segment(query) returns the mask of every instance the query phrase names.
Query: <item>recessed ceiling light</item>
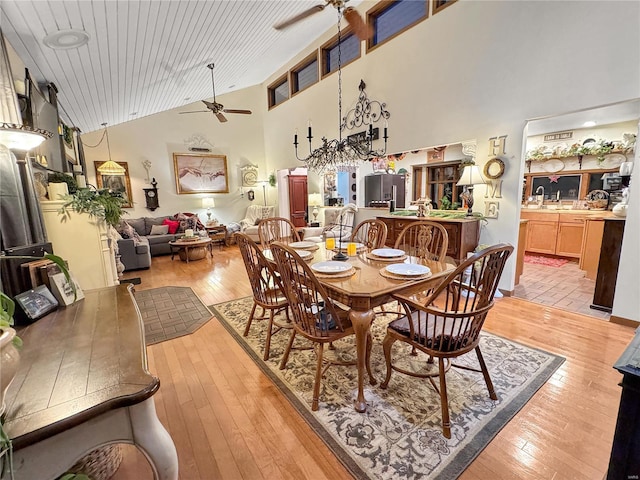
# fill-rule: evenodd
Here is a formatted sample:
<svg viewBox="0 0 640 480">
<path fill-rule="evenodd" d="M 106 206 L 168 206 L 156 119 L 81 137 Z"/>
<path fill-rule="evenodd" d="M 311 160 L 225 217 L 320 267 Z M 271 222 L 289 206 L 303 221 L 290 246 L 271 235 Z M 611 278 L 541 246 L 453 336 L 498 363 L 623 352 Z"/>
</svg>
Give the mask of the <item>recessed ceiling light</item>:
<svg viewBox="0 0 640 480">
<path fill-rule="evenodd" d="M 596 125 L 596 122 L 594 121 L 587 121 L 582 125 L 585 127 L 592 127 Z"/>
<path fill-rule="evenodd" d="M 190 97 L 186 97 L 185 99 L 184 97 L 184 101 L 188 101 L 192 98 Z"/>
<path fill-rule="evenodd" d="M 133 112 L 129 114 L 132 116 L 134 116 L 138 114 L 138 112 Z"/>
<path fill-rule="evenodd" d="M 237 85 L 233 84 L 235 85 L 231 85 L 227 88 L 231 88 L 230 89 L 235 87 Z"/>
<path fill-rule="evenodd" d="M 52 33 L 44 37 L 43 42 L 46 46 L 55 50 L 61 50 L 77 48 L 88 43 L 90 37 L 88 33 L 82 30 L 68 29 L 67 30 L 63 30 Z"/>
</svg>

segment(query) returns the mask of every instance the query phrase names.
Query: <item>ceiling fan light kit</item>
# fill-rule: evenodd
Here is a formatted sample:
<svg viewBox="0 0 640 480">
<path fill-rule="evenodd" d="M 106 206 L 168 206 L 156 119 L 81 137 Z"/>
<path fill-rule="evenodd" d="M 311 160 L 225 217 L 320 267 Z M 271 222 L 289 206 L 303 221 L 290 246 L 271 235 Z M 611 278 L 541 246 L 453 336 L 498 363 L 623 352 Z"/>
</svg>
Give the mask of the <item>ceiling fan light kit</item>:
<svg viewBox="0 0 640 480">
<path fill-rule="evenodd" d="M 205 100 L 200 100 L 204 103 L 208 110 L 179 112 L 180 114 L 197 113 L 205 113 L 212 112 L 222 124 L 223 123 L 228 121 L 224 114 L 224 113 L 239 114 L 252 114 L 251 110 L 241 109 L 225 109 L 224 106 L 216 101 L 215 86 L 214 75 L 213 70 L 215 66 L 214 62 L 207 65 L 207 66 L 211 71 L 211 75 L 213 95 L 213 102 L 209 102 Z"/>
</svg>

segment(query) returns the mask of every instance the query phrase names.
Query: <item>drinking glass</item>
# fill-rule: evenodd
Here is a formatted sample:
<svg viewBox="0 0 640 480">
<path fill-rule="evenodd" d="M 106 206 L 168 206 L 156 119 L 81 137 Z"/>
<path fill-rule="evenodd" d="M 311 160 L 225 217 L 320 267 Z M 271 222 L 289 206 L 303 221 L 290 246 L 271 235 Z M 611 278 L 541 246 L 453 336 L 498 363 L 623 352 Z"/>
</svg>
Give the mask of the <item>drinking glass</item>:
<svg viewBox="0 0 640 480">
<path fill-rule="evenodd" d="M 327 250 L 333 250 L 335 247 L 335 238 L 333 237 L 327 237 L 325 241 L 325 245 Z"/>
<path fill-rule="evenodd" d="M 357 247 L 355 243 L 353 242 L 349 242 L 347 245 L 347 255 L 350 256 L 355 256 L 357 251 Z"/>
</svg>

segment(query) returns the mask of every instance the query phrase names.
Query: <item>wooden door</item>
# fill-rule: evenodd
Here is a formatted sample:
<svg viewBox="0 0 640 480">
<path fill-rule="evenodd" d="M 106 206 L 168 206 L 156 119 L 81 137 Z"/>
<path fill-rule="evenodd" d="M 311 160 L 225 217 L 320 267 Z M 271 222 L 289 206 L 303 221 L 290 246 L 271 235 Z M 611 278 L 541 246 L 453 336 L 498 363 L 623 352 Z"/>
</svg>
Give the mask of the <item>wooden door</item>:
<svg viewBox="0 0 640 480">
<path fill-rule="evenodd" d="M 289 199 L 290 218 L 293 224 L 297 227 L 305 227 L 307 223 L 308 197 L 307 192 L 307 176 L 301 175 L 288 175 Z"/>
<path fill-rule="evenodd" d="M 557 235 L 557 222 L 549 222 L 533 220 L 530 220 L 527 231 L 526 251 L 547 254 L 555 254 Z"/>
<path fill-rule="evenodd" d="M 558 231 L 556 247 L 556 255 L 568 257 L 579 258 L 581 249 L 584 230 L 584 223 L 564 222 L 560 222 L 558 226 Z"/>
</svg>

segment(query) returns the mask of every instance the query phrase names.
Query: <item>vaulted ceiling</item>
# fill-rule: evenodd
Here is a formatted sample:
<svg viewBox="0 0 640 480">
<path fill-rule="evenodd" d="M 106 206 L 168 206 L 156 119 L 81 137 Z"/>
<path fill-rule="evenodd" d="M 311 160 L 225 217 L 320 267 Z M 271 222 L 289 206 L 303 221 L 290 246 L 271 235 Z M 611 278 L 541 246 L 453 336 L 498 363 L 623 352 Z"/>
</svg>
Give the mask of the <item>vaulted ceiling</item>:
<svg viewBox="0 0 640 480">
<path fill-rule="evenodd" d="M 215 62 L 216 95 L 262 83 L 295 55 L 337 23 L 337 10 L 328 8 L 284 30 L 274 30 L 273 25 L 318 4 L 323 4 L 323 0 L 226 0 L 220 1 L 106 0 L 3 0 L 0 4 L 0 26 L 4 35 L 39 84 L 53 82 L 59 90 L 58 98 L 62 117 L 85 132 L 97 130 L 103 122 L 113 125 L 212 97 L 211 74 L 205 65 Z M 79 48 L 52 49 L 43 42 L 46 36 L 67 29 L 82 30 L 89 34 L 89 42 Z M 356 6 L 362 0 L 350 0 L 349 6 Z"/>
</svg>

